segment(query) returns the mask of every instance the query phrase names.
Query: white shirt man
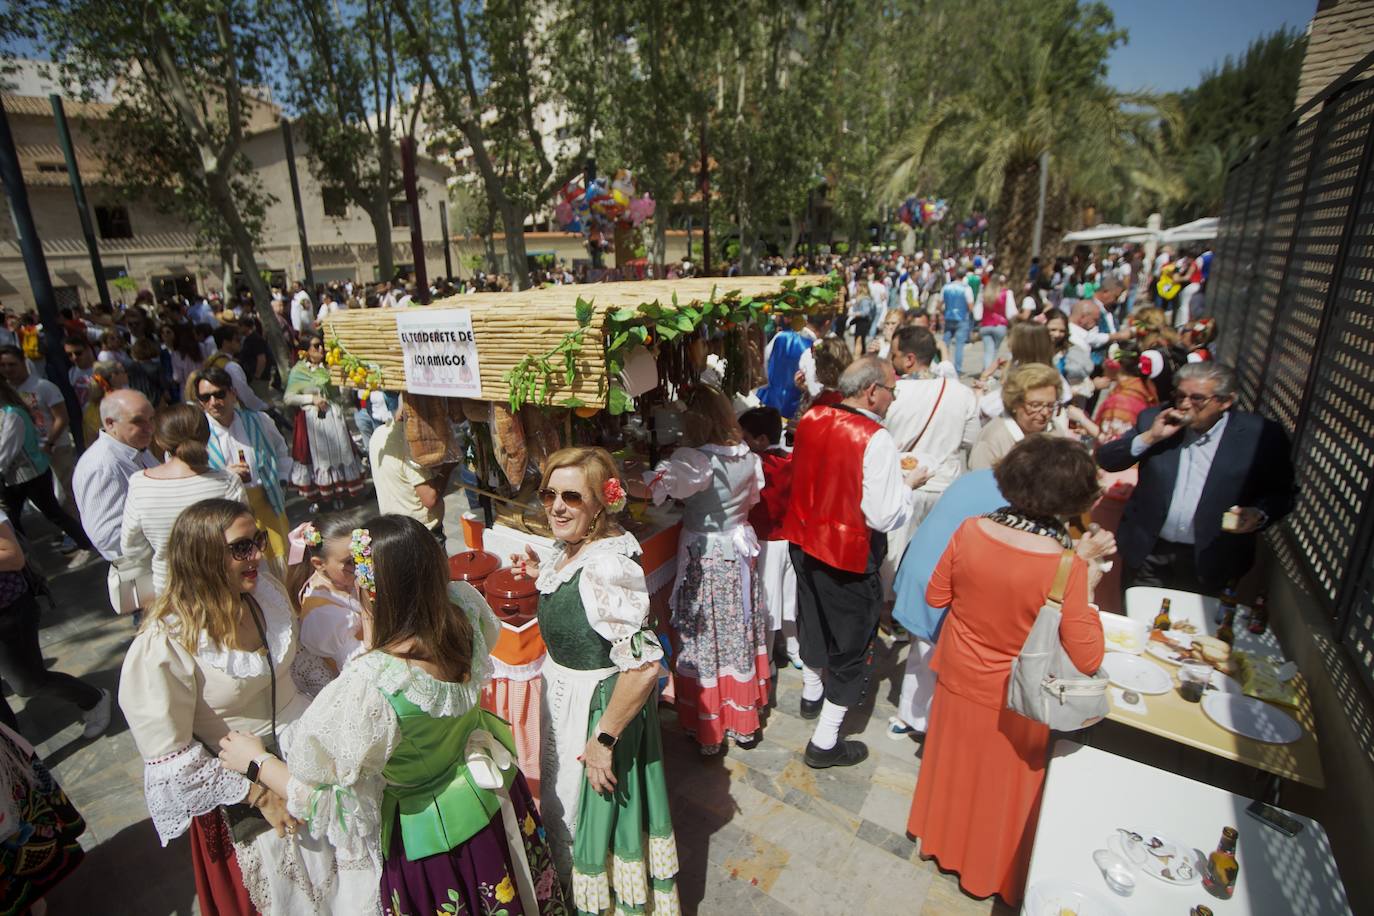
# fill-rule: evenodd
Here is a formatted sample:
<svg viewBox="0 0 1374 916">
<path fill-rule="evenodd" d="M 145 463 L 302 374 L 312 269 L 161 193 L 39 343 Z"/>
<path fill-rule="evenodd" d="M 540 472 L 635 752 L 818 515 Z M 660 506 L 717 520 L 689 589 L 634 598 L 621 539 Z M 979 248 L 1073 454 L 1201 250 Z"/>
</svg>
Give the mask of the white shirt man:
<svg viewBox="0 0 1374 916">
<path fill-rule="evenodd" d="M 314 330 L 315 318 L 314 308 L 308 293 L 302 288 L 298 288 L 291 300 L 290 318 L 292 327 L 298 334 L 306 334 Z"/>
<path fill-rule="evenodd" d="M 896 398 L 886 414 L 885 427 L 891 434 L 899 453 L 913 453 L 920 466 L 933 475 L 915 493 L 911 516 L 901 528 L 888 534 L 888 554 L 879 571 L 886 597 L 890 601 L 897 566 L 912 534 L 950 483 L 964 471 L 964 451 L 971 447 L 980 432 L 978 397 L 966 386 L 932 371 L 932 363 L 939 357 L 935 337 L 926 328 L 901 328 L 894 337 L 892 361 L 900 375 L 896 385 Z"/>
<path fill-rule="evenodd" d="M 102 431 L 77 462 L 73 479 L 73 487 L 83 529 L 103 558 L 111 562 L 120 556 L 121 525 L 130 476 L 137 471 L 153 467 L 158 463 L 146 450 L 152 441 L 154 410 L 144 395 L 134 389 L 121 389 L 107 395 L 100 404 Z"/>
</svg>

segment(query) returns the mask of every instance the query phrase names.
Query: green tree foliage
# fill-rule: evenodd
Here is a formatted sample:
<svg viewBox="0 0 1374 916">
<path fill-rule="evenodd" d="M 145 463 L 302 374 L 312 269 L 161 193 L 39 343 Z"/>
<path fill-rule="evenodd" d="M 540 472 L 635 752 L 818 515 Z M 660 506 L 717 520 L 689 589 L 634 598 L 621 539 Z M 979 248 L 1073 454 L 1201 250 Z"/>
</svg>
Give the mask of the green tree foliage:
<svg viewBox="0 0 1374 916">
<path fill-rule="evenodd" d="M 1306 37 L 1297 32 L 1283 29 L 1254 40 L 1240 58 L 1227 57 L 1221 66 L 1207 71 L 1198 86 L 1175 97 L 1183 120 L 1178 131 L 1163 131 L 1171 177 L 1171 222 L 1215 215 L 1220 211 L 1226 172 L 1256 140 L 1275 130 L 1292 112 L 1306 48 Z"/>
</svg>

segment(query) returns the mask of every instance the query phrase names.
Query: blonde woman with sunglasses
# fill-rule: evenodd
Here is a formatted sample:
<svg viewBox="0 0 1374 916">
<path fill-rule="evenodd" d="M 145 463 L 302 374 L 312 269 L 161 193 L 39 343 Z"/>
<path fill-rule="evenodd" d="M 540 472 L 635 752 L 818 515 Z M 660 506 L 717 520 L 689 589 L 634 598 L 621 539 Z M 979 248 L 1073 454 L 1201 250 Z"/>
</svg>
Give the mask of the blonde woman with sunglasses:
<svg viewBox="0 0 1374 916">
<path fill-rule="evenodd" d="M 678 862 L 667 792 L 657 708 L 657 688 L 663 649 L 649 625 L 649 597 L 636 539 L 617 524 L 613 516 L 625 507 L 626 495 L 613 458 L 602 448 L 559 449 L 546 460 L 539 495 L 557 543 L 542 564 L 532 551 L 512 558 L 515 568 L 537 579 L 539 624 L 548 652 L 542 671 L 544 685 L 541 715 L 541 807 L 560 878 L 571 885 L 573 907 L 581 913 L 651 906 L 652 913 L 681 913 L 676 886 Z"/>
<path fill-rule="evenodd" d="M 309 703 L 296 689 L 289 671 L 298 648 L 298 623 L 283 586 L 270 573 L 262 555 L 267 538 L 244 503 L 208 498 L 185 509 L 177 519 L 166 548 L 167 581 L 126 655 L 121 674 L 119 702 L 144 762 L 144 789 L 152 821 L 163 844 L 190 830 L 193 868 L 202 911 L 223 914 L 371 914 L 377 911 L 378 868 L 367 857 L 337 858 L 329 842 L 300 833 L 282 798 L 254 780 L 225 769 L 217 757 L 219 740 L 233 730 L 255 734 L 286 759 L 291 757 L 293 727 Z"/>
</svg>

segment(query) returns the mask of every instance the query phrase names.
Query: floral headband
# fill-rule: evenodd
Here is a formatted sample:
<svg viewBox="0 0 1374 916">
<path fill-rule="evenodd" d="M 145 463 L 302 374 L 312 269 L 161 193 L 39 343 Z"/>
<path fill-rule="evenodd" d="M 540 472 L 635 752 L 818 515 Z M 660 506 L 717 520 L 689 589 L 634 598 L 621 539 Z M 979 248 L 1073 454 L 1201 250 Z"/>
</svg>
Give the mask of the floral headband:
<svg viewBox="0 0 1374 916">
<path fill-rule="evenodd" d="M 355 580 L 360 591 L 364 590 L 375 595 L 375 577 L 372 559 L 372 538 L 367 529 L 358 528 L 352 531 L 350 541 L 350 552 L 355 565 Z"/>
<path fill-rule="evenodd" d="M 316 548 L 322 544 L 322 536 L 317 527 L 311 522 L 307 521 L 298 526 L 288 534 L 289 553 L 288 558 L 288 564 L 293 566 L 298 564 L 304 560 L 307 548 Z"/>
<path fill-rule="evenodd" d="M 619 479 L 612 477 L 607 480 L 602 488 L 602 502 L 605 508 L 613 513 L 617 513 L 624 509 L 627 503 L 626 493 Z"/>
</svg>

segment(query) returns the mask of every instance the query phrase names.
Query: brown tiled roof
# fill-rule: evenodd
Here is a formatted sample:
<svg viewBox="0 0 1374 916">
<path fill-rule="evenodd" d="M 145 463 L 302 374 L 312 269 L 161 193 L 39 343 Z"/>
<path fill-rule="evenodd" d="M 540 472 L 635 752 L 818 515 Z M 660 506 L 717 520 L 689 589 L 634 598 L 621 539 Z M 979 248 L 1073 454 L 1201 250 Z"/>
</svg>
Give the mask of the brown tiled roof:
<svg viewBox="0 0 1374 916">
<path fill-rule="evenodd" d="M 48 97 L 0 93 L 5 109 L 9 114 L 48 117 L 52 117 L 52 108 Z M 85 102 L 68 98 L 64 100 L 64 111 L 69 118 L 107 118 L 114 104 L 99 102 Z"/>
</svg>

